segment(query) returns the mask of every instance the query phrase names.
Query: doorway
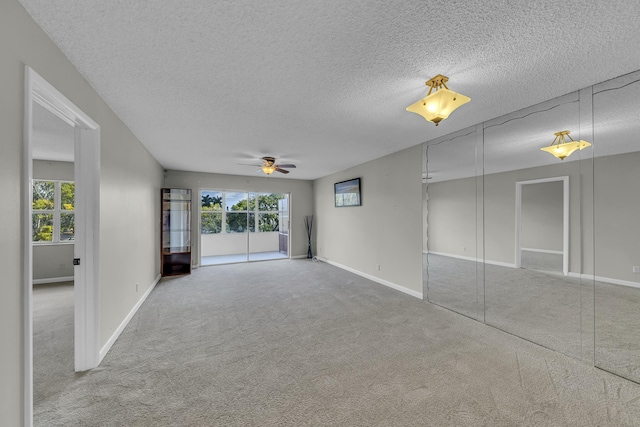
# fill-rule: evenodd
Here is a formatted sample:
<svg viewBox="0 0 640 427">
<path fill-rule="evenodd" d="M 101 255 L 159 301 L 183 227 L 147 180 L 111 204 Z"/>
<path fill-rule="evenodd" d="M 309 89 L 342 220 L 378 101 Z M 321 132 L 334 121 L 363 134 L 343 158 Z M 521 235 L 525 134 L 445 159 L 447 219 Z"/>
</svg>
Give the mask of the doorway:
<svg viewBox="0 0 640 427">
<path fill-rule="evenodd" d="M 516 182 L 516 267 L 561 274 L 568 275 L 569 228 L 569 176 L 563 176 L 525 181 Z"/>
<path fill-rule="evenodd" d="M 74 128 L 34 100 L 32 107 L 33 128 L 32 137 L 32 242 L 33 288 L 32 292 L 33 328 L 33 388 L 34 410 L 38 413 L 42 404 L 67 385 L 74 371 L 74 267 L 72 261 L 74 257 L 75 225 Z"/>
<path fill-rule="evenodd" d="M 65 209 L 58 207 L 59 217 L 52 221 L 51 233 L 59 239 L 69 239 L 70 233 L 74 235 L 73 255 L 63 263 L 72 265 L 73 291 L 73 370 L 84 371 L 98 366 L 99 362 L 99 214 L 100 166 L 100 126 L 27 65 L 25 69 L 24 153 L 23 178 L 23 209 L 26 214 L 24 231 L 24 306 L 25 320 L 24 336 L 25 407 L 25 420 L 33 420 L 33 339 L 34 335 L 33 322 L 33 271 L 34 207 L 32 203 L 34 190 L 34 166 L 35 130 L 34 115 L 43 109 L 72 128 L 73 145 L 74 207 Z M 53 185 L 62 193 L 63 185 L 59 182 Z M 35 215 L 43 213 L 36 208 Z M 70 215 L 74 224 L 69 226 Z M 61 199 L 58 193 L 56 200 Z"/>
<path fill-rule="evenodd" d="M 245 262 L 284 259 L 289 259 L 289 193 L 273 193 L 202 189 L 199 193 L 200 197 L 199 215 L 200 219 L 200 266 Z"/>
</svg>

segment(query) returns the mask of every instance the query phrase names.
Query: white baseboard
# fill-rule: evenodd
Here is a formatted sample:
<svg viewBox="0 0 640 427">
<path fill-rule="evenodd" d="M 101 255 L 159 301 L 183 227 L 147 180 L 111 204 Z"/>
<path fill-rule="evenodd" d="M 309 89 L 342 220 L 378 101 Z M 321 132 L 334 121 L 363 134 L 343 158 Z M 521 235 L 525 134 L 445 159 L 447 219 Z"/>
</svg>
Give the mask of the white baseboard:
<svg viewBox="0 0 640 427">
<path fill-rule="evenodd" d="M 570 277 L 588 280 L 594 280 L 606 283 L 637 288 L 640 288 L 640 283 L 629 281 L 592 275 L 569 272 L 568 275 Z M 457 255 L 438 252 L 432 252 L 434 251 L 428 253 L 443 256 L 470 261 L 481 262 L 483 261 L 475 258 L 461 256 Z M 516 268 L 515 264 L 504 263 L 495 261 L 485 260 L 484 262 L 488 264 L 512 268 Z"/>
<path fill-rule="evenodd" d="M 100 351 L 99 356 L 99 364 L 100 364 L 117 339 L 126 327 L 130 321 L 133 317 L 160 280 L 161 276 L 159 274 L 146 292 L 142 296 L 136 304 L 125 318 Z"/>
<path fill-rule="evenodd" d="M 307 255 L 305 254 L 303 255 L 297 255 L 293 256 L 292 254 L 291 259 L 306 259 L 307 257 Z"/>
<path fill-rule="evenodd" d="M 407 294 L 414 297 L 423 300 L 423 293 L 415 291 L 400 285 L 390 282 L 368 274 L 343 265 L 329 260 L 321 257 L 317 257 L 318 260 L 322 261 L 355 274 L 383 285 Z"/>
<path fill-rule="evenodd" d="M 563 255 L 563 251 L 551 250 L 538 249 L 530 248 L 523 248 L 525 247 L 521 248 L 521 251 L 525 251 L 539 253 L 543 253 L 559 255 Z"/>
<path fill-rule="evenodd" d="M 74 281 L 74 276 L 67 276 L 65 277 L 46 278 L 44 279 L 33 279 L 32 282 L 33 285 L 45 284 L 62 282 L 73 281 Z"/>
<path fill-rule="evenodd" d="M 430 251 L 431 252 L 427 252 L 427 254 L 431 254 L 448 257 L 453 258 L 470 261 L 477 262 L 482 262 L 482 260 L 474 257 L 471 257 L 440 252 Z"/>
<path fill-rule="evenodd" d="M 515 264 L 511 263 L 500 262 L 498 261 L 484 260 L 485 264 L 495 265 L 498 266 L 510 268 L 518 268 Z"/>
<path fill-rule="evenodd" d="M 624 286 L 636 288 L 640 288 L 640 283 L 618 279 L 604 277 L 600 276 L 596 276 L 589 274 L 584 274 L 569 272 L 567 276 L 588 280 L 593 280 L 606 283 Z"/>
<path fill-rule="evenodd" d="M 477 258 L 458 255 L 446 253 L 432 251 L 427 253 L 442 256 L 475 262 L 478 262 L 493 265 L 511 268 L 517 268 L 515 264 L 489 260 L 485 260 Z"/>
</svg>

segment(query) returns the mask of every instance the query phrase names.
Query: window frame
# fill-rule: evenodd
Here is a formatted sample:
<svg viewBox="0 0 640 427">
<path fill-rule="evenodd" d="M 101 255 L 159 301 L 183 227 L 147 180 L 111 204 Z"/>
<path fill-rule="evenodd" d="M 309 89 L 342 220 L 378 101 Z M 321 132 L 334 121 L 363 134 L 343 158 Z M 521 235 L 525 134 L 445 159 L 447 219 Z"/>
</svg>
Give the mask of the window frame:
<svg viewBox="0 0 640 427">
<path fill-rule="evenodd" d="M 35 209 L 32 207 L 31 226 L 33 231 L 33 219 L 34 215 L 43 214 L 49 214 L 53 216 L 52 235 L 52 240 L 44 240 L 34 241 L 32 233 L 31 241 L 32 245 L 67 245 L 75 243 L 75 232 L 74 234 L 74 238 L 69 240 L 60 240 L 61 230 L 61 220 L 62 214 L 69 214 L 73 215 L 75 225 L 75 181 L 71 180 L 41 179 L 32 179 L 32 190 L 36 182 L 50 182 L 54 183 L 54 209 L 50 210 L 45 210 Z M 62 209 L 62 195 L 61 186 L 68 183 L 74 185 L 74 201 L 73 205 L 74 209 L 70 210 L 66 209 Z M 31 202 L 32 206 L 34 201 L 32 193 Z"/>
</svg>

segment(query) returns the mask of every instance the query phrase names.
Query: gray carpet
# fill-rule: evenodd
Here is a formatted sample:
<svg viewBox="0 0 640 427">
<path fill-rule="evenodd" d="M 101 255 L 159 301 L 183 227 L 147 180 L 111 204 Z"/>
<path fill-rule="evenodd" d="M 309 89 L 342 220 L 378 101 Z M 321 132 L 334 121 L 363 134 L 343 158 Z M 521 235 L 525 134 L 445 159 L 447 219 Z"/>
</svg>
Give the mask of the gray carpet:
<svg viewBox="0 0 640 427">
<path fill-rule="evenodd" d="M 482 314 L 486 323 L 577 359 L 593 363 L 602 368 L 640 383 L 640 289 L 580 279 L 542 271 L 487 265 L 429 253 L 424 276 L 428 278 L 425 288 L 428 294 L 429 301 L 470 317 L 481 319 Z M 538 267 L 544 263 L 539 259 Z"/>
<path fill-rule="evenodd" d="M 98 368 L 80 376 L 68 372 L 64 385 L 39 403 L 35 422 L 39 426 L 519 426 L 631 426 L 640 424 L 640 386 L 500 331 L 331 266 L 302 259 L 199 268 L 189 276 L 161 281 Z"/>
<path fill-rule="evenodd" d="M 74 303 L 73 282 L 64 282 L 49 284 L 35 285 L 33 292 L 33 328 L 34 332 L 33 343 L 34 406 L 35 409 L 46 407 L 50 404 L 48 400 L 60 393 L 74 379 L 74 310 Z"/>
<path fill-rule="evenodd" d="M 551 273 L 554 272 L 562 275 L 563 261 L 563 254 L 554 254 L 522 250 L 521 253 L 521 267 L 525 269 L 543 271 Z"/>
</svg>

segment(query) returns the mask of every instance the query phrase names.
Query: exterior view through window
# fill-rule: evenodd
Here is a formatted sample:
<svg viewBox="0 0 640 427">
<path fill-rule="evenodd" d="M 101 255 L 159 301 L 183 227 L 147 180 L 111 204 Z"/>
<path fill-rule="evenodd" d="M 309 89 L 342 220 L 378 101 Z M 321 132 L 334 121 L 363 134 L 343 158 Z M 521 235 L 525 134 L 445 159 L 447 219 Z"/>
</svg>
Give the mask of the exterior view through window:
<svg viewBox="0 0 640 427">
<path fill-rule="evenodd" d="M 32 209 L 32 242 L 37 243 L 58 243 L 71 242 L 75 240 L 74 229 L 74 208 L 75 186 L 74 182 L 33 180 Z"/>
<path fill-rule="evenodd" d="M 234 192 L 234 191 L 200 190 L 201 265 L 205 265 L 273 259 L 288 258 L 288 219 L 289 215 L 288 208 L 289 195 L 283 193 Z"/>
</svg>

